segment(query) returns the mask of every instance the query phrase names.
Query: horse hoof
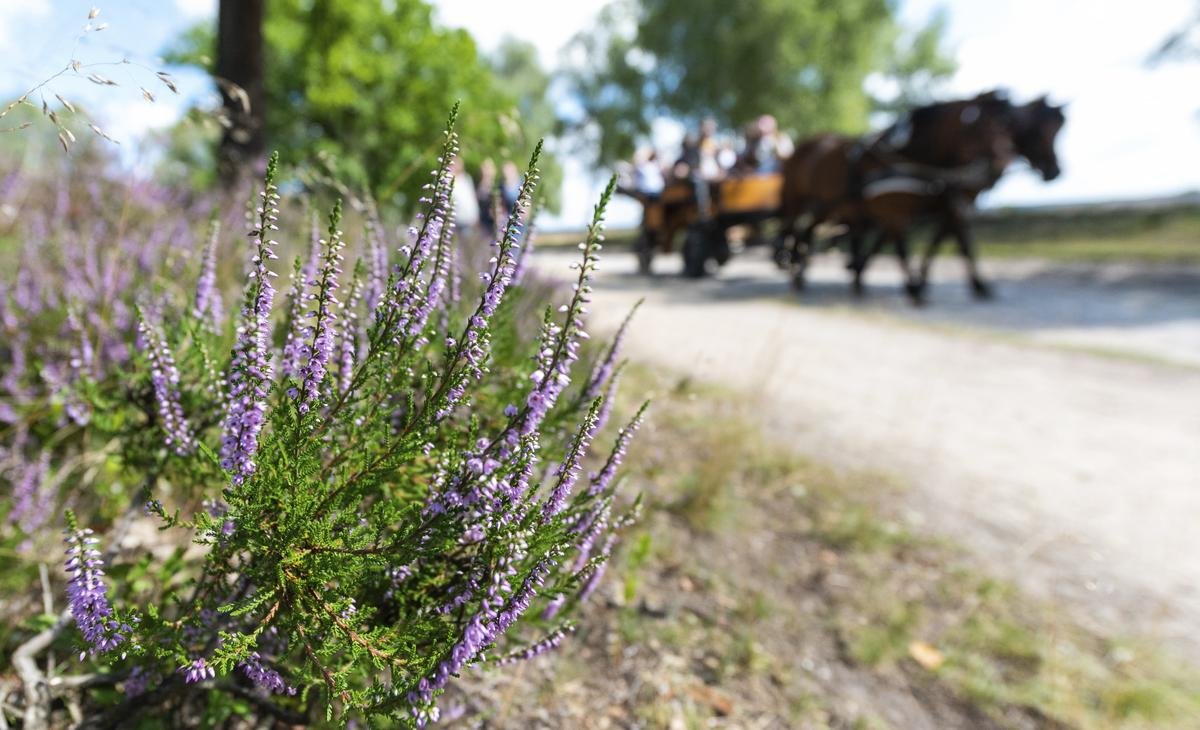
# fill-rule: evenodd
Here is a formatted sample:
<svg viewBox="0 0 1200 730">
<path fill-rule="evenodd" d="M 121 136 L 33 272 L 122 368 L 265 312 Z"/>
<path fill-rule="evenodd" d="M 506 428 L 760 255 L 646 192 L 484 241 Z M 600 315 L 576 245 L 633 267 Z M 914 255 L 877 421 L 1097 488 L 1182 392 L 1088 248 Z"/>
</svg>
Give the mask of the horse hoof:
<svg viewBox="0 0 1200 730">
<path fill-rule="evenodd" d="M 993 298 L 994 294 L 992 289 L 988 284 L 981 280 L 972 280 L 972 293 L 975 298 L 981 300 L 989 300 Z"/>
<path fill-rule="evenodd" d="M 906 292 L 913 306 L 923 306 L 926 304 L 925 291 L 925 286 L 918 284 L 906 284 L 905 287 Z"/>
<path fill-rule="evenodd" d="M 866 292 L 865 287 L 862 282 L 857 280 L 852 283 L 852 293 L 854 297 L 859 298 L 864 297 Z"/>
</svg>

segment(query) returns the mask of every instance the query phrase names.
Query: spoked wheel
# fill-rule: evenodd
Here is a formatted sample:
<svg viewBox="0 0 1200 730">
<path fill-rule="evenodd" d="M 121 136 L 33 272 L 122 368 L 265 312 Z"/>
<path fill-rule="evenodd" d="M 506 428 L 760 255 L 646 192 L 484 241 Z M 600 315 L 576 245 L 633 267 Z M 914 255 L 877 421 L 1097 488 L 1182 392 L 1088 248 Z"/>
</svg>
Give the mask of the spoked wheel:
<svg viewBox="0 0 1200 730">
<path fill-rule="evenodd" d="M 787 270 L 790 268 L 791 256 L 791 236 L 781 233 L 773 241 L 773 260 L 776 266 L 781 270 Z"/>
<path fill-rule="evenodd" d="M 652 264 L 655 254 L 655 244 L 654 237 L 647 231 L 642 231 L 633 246 L 638 263 L 638 272 L 643 275 L 648 275 L 652 273 Z"/>
</svg>

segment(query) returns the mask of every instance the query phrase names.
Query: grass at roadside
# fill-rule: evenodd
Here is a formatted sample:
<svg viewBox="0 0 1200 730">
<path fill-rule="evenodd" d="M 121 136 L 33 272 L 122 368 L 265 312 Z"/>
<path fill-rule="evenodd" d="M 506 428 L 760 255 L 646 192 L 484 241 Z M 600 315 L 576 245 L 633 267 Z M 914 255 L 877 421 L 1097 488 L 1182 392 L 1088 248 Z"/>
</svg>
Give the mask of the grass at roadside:
<svg viewBox="0 0 1200 730">
<path fill-rule="evenodd" d="M 1156 210 L 1124 210 L 1084 212 L 1075 215 L 1029 212 L 982 220 L 976 226 L 982 255 L 990 257 L 1042 258 L 1061 261 L 1104 262 L 1124 261 L 1159 264 L 1200 264 L 1200 208 L 1183 206 Z"/>
<path fill-rule="evenodd" d="M 1009 585 L 979 573 L 954 546 L 911 530 L 882 513 L 877 500 L 895 487 L 883 475 L 841 473 L 788 454 L 749 423 L 752 407 L 720 391 L 636 369 L 626 379 L 626 393 L 657 391 L 652 417 L 631 454 L 631 479 L 645 488 L 646 518 L 627 541 L 595 606 L 565 650 L 512 674 L 485 672 L 465 698 L 472 718 L 482 715 L 497 726 L 798 727 L 877 728 L 1013 727 L 1186 728 L 1200 713 L 1199 676 L 1131 640 L 1097 637 L 1074 626 L 1055 608 L 1029 600 Z"/>
<path fill-rule="evenodd" d="M 1177 264 L 1200 265 L 1200 209 L 1182 208 L 1174 210 L 1146 212 L 1130 211 L 1069 216 L 1030 213 L 1001 218 L 994 217 L 979 221 L 975 228 L 981 256 L 988 258 L 1035 258 L 1067 262 L 1104 263 L 1127 262 L 1154 264 Z M 581 240 L 581 232 L 555 232 L 539 234 L 538 245 L 548 247 L 574 245 Z M 617 229 L 609 232 L 607 244 L 615 250 L 629 247 L 637 234 L 637 230 Z M 917 230 L 911 240 L 922 250 L 930 232 L 926 230 Z M 947 243 L 942 249 L 942 256 L 951 255 L 952 245 Z"/>
</svg>

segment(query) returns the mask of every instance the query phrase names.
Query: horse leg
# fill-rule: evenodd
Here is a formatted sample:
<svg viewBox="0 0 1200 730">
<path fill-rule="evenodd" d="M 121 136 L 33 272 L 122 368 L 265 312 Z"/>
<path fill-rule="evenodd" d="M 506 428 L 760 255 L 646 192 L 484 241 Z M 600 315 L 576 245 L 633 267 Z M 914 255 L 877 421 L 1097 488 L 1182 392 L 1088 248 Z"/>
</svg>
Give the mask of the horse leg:
<svg viewBox="0 0 1200 730">
<path fill-rule="evenodd" d="M 820 222 L 820 218 L 814 217 L 813 221 L 807 225 L 802 233 L 795 237 L 791 254 L 790 269 L 792 287 L 798 291 L 804 288 L 806 281 L 806 270 L 813 247 L 813 239 L 816 228 Z"/>
<path fill-rule="evenodd" d="M 781 221 L 780 227 L 774 242 L 773 260 L 778 268 L 786 270 L 789 265 L 793 243 L 796 233 L 798 216 L 786 216 Z"/>
<path fill-rule="evenodd" d="M 969 228 L 965 220 L 957 218 L 955 222 L 955 235 L 960 252 L 966 263 L 968 275 L 974 297 L 978 299 L 990 299 L 993 295 L 991 287 L 981 276 L 978 270 L 974 241 L 970 233 Z"/>
<path fill-rule="evenodd" d="M 932 262 L 936 257 L 944 240 L 950 233 L 948 224 L 943 221 L 939 225 L 926 247 L 919 266 L 919 271 L 914 284 L 917 298 L 923 301 L 927 289 Z"/>
<path fill-rule="evenodd" d="M 851 244 L 852 260 L 849 268 L 854 272 L 853 287 L 855 296 L 862 296 L 865 292 L 863 278 L 871 260 L 882 252 L 889 239 L 888 235 L 883 229 L 879 230 L 871 247 L 864 250 L 862 243 L 865 236 L 861 229 L 851 237 Z"/>
<path fill-rule="evenodd" d="M 905 232 L 893 233 L 896 255 L 905 281 L 904 288 L 913 305 L 920 306 L 924 304 L 924 297 L 923 282 L 918 283 L 910 267 L 909 256 L 908 238 Z"/>
</svg>

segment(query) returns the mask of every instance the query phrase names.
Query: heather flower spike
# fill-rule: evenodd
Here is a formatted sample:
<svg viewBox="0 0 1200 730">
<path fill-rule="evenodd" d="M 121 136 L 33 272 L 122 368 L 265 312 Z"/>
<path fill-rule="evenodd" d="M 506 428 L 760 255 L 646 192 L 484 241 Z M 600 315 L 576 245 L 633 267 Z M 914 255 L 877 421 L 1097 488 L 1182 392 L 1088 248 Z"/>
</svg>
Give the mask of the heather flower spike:
<svg viewBox="0 0 1200 730">
<path fill-rule="evenodd" d="M 305 267 L 300 257 L 294 259 L 290 286 L 286 297 L 287 309 L 287 329 L 281 355 L 279 368 L 281 377 L 285 380 L 297 377 L 301 361 L 305 356 L 304 350 L 308 334 L 305 312 L 305 295 L 308 284 Z"/>
<path fill-rule="evenodd" d="M 338 369 L 337 376 L 339 392 L 345 393 L 350 388 L 360 343 L 365 339 L 360 331 L 360 307 L 363 295 L 365 268 L 360 258 L 356 263 L 348 296 L 342 304 L 339 315 L 340 325 L 338 336 Z"/>
<path fill-rule="evenodd" d="M 67 511 L 66 516 L 68 525 L 66 541 L 67 546 L 65 567 L 70 577 L 67 587 L 67 600 L 71 615 L 93 654 L 111 651 L 125 640 L 132 628 L 115 620 L 107 595 L 107 587 L 104 582 L 103 560 L 100 553 L 96 548 L 99 542 L 90 528 L 79 528 L 73 512 Z"/>
<path fill-rule="evenodd" d="M 13 505 L 7 519 L 9 523 L 16 523 L 25 534 L 32 535 L 47 521 L 54 496 L 46 487 L 46 481 L 49 468 L 50 453 L 43 452 L 36 462 L 23 464 L 20 469 L 20 476 L 13 482 L 12 497 Z"/>
<path fill-rule="evenodd" d="M 598 361 L 589 378 L 583 397 L 588 400 L 593 399 L 599 395 L 605 384 L 612 375 L 620 354 L 621 348 L 628 326 L 645 299 L 639 299 L 631 309 L 622 322 L 603 357 Z"/>
<path fill-rule="evenodd" d="M 257 227 L 249 233 L 254 244 L 253 269 L 250 273 L 227 382 L 227 406 L 220 454 L 222 467 L 228 472 L 234 485 L 242 484 L 255 470 L 254 457 L 258 447 L 258 438 L 263 426 L 272 376 L 269 352 L 270 316 L 275 290 L 270 280 L 274 275 L 269 268 L 269 262 L 277 258 L 274 252 L 276 242 L 269 237 L 277 228 L 279 194 L 275 184 L 278 167 L 278 153 L 274 153 L 269 160 L 257 215 Z"/>
<path fill-rule="evenodd" d="M 202 682 L 206 680 L 215 678 L 216 674 L 215 669 L 207 664 L 205 659 L 201 657 L 190 662 L 190 663 L 179 668 L 179 671 L 184 674 L 185 682 L 189 684 Z"/>
<path fill-rule="evenodd" d="M 624 458 L 630 442 L 642 424 L 650 401 L 646 401 L 641 406 L 631 421 L 623 427 L 619 431 L 612 451 L 598 474 L 593 477 L 588 491 L 590 495 L 597 495 L 606 492 Z"/>
<path fill-rule="evenodd" d="M 549 498 L 543 507 L 542 518 L 544 523 L 561 511 L 571 490 L 576 482 L 581 468 L 581 461 L 586 454 L 597 429 L 598 415 L 603 402 L 603 398 L 597 398 L 592 404 L 588 413 L 578 431 L 565 458 L 557 470 L 555 476 L 555 483 Z"/>
<path fill-rule="evenodd" d="M 436 415 L 439 420 L 449 415 L 461 399 L 470 380 L 482 378 L 484 362 L 490 350 L 489 324 L 511 283 L 515 263 L 514 256 L 526 212 L 531 204 L 534 189 L 539 179 L 538 163 L 543 145 L 539 142 L 531 156 L 517 199 L 498 244 L 498 250 L 493 258 L 491 270 L 480 275 L 484 285 L 479 303 L 460 336 L 454 340 L 452 345 L 450 385 Z"/>
<path fill-rule="evenodd" d="M 322 390 L 333 351 L 337 327 L 337 313 L 333 306 L 338 304 L 335 296 L 341 271 L 343 240 L 339 227 L 342 213 L 342 203 L 338 199 L 329 217 L 328 240 L 321 240 L 324 246 L 320 272 L 316 290 L 310 295 L 315 301 L 316 309 L 309 314 L 313 318 L 311 342 L 305 350 L 307 361 L 302 364 L 298 374 L 301 378 L 299 410 L 303 413 L 307 412 L 326 395 Z"/>
<path fill-rule="evenodd" d="M 161 425 L 166 435 L 165 444 L 176 454 L 182 456 L 191 453 L 195 446 L 192 429 L 183 411 L 180 393 L 180 375 L 173 356 L 162 332 L 147 322 L 143 313 L 139 310 L 139 331 L 150 366 L 150 375 Z"/>
<path fill-rule="evenodd" d="M 200 275 L 198 279 L 194 298 L 193 315 L 216 332 L 224 318 L 223 304 L 221 294 L 216 282 L 217 251 L 221 227 L 219 218 L 215 214 L 211 219 L 208 243 L 204 253 Z"/>
</svg>

